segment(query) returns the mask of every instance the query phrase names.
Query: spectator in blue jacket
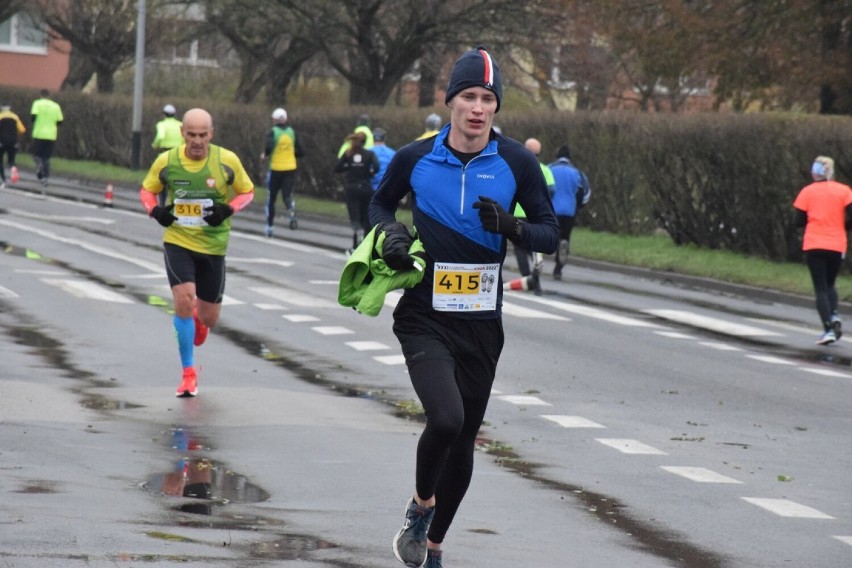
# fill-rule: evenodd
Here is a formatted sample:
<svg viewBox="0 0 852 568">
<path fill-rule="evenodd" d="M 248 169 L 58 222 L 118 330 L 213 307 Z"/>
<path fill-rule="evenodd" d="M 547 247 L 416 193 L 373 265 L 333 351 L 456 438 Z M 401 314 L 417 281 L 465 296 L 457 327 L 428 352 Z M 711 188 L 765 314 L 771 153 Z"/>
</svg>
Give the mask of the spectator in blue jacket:
<svg viewBox="0 0 852 568">
<path fill-rule="evenodd" d="M 553 175 L 554 181 L 552 197 L 553 206 L 559 225 L 559 244 L 555 257 L 555 266 L 553 272 L 554 279 L 561 280 L 562 269 L 569 253 L 570 239 L 576 216 L 579 212 L 589 201 L 591 193 L 591 188 L 586 175 L 570 161 L 570 147 L 566 144 L 559 147 L 556 154 L 556 160 L 548 165 Z"/>
<path fill-rule="evenodd" d="M 379 183 L 384 175 L 388 165 L 395 154 L 396 150 L 386 145 L 386 131 L 381 128 L 377 128 L 373 131 L 374 143 L 372 150 L 378 160 L 379 166 L 379 171 L 371 178 L 371 183 L 373 190 L 378 189 Z"/>
</svg>

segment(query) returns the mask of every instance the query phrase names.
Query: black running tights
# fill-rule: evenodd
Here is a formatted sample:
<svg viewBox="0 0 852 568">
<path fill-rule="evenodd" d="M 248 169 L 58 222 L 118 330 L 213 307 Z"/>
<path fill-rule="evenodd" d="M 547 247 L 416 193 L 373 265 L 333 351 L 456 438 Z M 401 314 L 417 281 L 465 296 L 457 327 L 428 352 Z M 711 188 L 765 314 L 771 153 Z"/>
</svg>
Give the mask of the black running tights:
<svg viewBox="0 0 852 568">
<path fill-rule="evenodd" d="M 815 294 L 816 307 L 825 330 L 830 328 L 832 314 L 837 310 L 838 298 L 835 286 L 836 279 L 842 264 L 843 256 L 841 252 L 824 250 L 807 250 L 806 255 L 807 264 L 810 272 Z"/>
</svg>

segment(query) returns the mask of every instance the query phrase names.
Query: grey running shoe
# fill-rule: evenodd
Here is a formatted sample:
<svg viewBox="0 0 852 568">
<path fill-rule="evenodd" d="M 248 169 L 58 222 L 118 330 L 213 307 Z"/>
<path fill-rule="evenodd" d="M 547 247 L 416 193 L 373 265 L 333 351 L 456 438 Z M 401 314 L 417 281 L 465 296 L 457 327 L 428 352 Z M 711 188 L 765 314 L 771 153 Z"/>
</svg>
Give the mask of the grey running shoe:
<svg viewBox="0 0 852 568">
<path fill-rule="evenodd" d="M 837 314 L 832 314 L 831 319 L 831 328 L 834 332 L 836 340 L 840 339 L 842 335 L 842 322 L 840 318 Z"/>
<path fill-rule="evenodd" d="M 427 559 L 424 568 L 442 568 L 442 551 L 429 549 L 427 552 Z"/>
<path fill-rule="evenodd" d="M 828 345 L 836 341 L 837 337 L 833 329 L 829 329 L 817 340 L 816 344 L 821 345 Z"/>
<path fill-rule="evenodd" d="M 405 522 L 393 541 L 393 548 L 395 556 L 408 568 L 420 568 L 426 563 L 427 557 L 426 543 L 428 529 L 434 515 L 434 508 L 427 508 L 419 506 L 412 497 L 407 504 L 405 515 Z"/>
</svg>

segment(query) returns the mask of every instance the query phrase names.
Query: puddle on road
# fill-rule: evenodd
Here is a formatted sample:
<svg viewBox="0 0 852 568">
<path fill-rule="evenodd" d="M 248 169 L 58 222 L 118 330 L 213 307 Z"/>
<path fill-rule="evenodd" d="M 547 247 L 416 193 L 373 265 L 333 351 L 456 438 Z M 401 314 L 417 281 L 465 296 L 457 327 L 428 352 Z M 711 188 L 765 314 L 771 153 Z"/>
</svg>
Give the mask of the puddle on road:
<svg viewBox="0 0 852 568">
<path fill-rule="evenodd" d="M 216 462 L 196 454 L 210 448 L 184 427 L 171 430 L 170 446 L 180 455 L 172 471 L 154 475 L 146 482 L 142 484 L 143 488 L 169 496 L 195 500 L 177 504 L 174 508 L 183 512 L 202 515 L 212 515 L 216 507 L 232 503 L 255 503 L 267 500 L 270 496 L 266 491 L 249 481 L 246 476 L 239 474 Z"/>
</svg>

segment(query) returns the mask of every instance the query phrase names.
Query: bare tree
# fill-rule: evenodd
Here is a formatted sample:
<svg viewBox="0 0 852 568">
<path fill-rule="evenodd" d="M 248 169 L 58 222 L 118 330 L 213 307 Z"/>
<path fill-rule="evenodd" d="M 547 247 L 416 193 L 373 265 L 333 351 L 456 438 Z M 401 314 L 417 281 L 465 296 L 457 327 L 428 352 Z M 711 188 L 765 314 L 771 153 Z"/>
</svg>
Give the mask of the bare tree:
<svg viewBox="0 0 852 568">
<path fill-rule="evenodd" d="M 271 0 L 260 2 L 249 0 L 201 0 L 197 3 L 204 5 L 208 33 L 211 29 L 227 38 L 235 50 L 241 62 L 240 80 L 235 97 L 236 102 L 251 102 L 265 86 L 267 102 L 285 104 L 287 88 L 298 74 L 303 63 L 320 51 L 319 43 L 306 33 L 286 2 Z"/>
<path fill-rule="evenodd" d="M 476 42 L 501 37 L 511 41 L 512 31 L 523 25 L 531 6 L 537 3 L 511 0 L 316 0 L 311 2 L 278 0 L 288 6 L 311 37 L 319 43 L 330 65 L 346 79 L 350 86 L 350 104 L 383 105 L 403 76 L 436 45 L 472 47 Z"/>
<path fill-rule="evenodd" d="M 45 29 L 52 37 L 66 40 L 70 45 L 70 71 L 61 88 L 81 88 L 88 83 L 92 75 L 96 75 L 98 92 L 107 93 L 114 91 L 114 75 L 122 67 L 134 61 L 136 38 L 137 0 L 87 0 L 83 2 L 72 2 L 68 0 L 27 0 L 26 7 L 33 16 L 43 23 Z M 147 0 L 147 18 L 173 2 L 166 0 Z M 158 32 L 154 26 L 145 25 L 149 42 Z"/>
<path fill-rule="evenodd" d="M 25 0 L 0 0 L 0 22 L 6 21 L 23 8 Z"/>
</svg>

